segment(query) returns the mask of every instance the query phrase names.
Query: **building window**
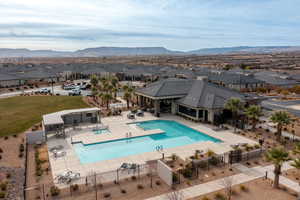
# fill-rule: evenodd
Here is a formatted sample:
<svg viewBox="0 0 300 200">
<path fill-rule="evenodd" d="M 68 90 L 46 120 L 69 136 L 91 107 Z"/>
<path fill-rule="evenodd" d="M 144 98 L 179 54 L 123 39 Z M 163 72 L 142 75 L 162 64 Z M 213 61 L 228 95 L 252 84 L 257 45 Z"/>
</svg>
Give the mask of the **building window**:
<svg viewBox="0 0 300 200">
<path fill-rule="evenodd" d="M 92 117 L 92 113 L 86 113 L 86 117 Z"/>
<path fill-rule="evenodd" d="M 190 108 L 183 106 L 179 105 L 179 109 L 178 107 L 179 112 L 190 116 L 192 117 L 196 117 L 194 118 L 198 117 L 196 115 L 197 113 L 195 109 Z"/>
</svg>

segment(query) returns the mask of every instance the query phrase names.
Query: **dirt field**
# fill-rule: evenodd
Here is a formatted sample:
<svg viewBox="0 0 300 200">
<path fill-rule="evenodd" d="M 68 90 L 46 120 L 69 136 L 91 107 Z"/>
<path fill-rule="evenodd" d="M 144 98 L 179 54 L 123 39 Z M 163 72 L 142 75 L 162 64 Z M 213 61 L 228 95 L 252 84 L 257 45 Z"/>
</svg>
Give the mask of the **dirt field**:
<svg viewBox="0 0 300 200">
<path fill-rule="evenodd" d="M 2 137 L 0 139 L 0 148 L 1 148 L 3 152 L 1 154 L 0 152 L 1 157 L 0 162 L 0 166 L 11 167 L 19 168 L 24 167 L 24 160 L 25 152 L 23 152 L 23 155 L 20 159 L 20 152 L 19 147 L 20 149 L 20 144 L 23 143 L 24 145 L 24 134 L 21 134 L 15 137 L 13 136 L 6 137 L 8 138 Z"/>
<path fill-rule="evenodd" d="M 233 197 L 232 195 L 232 200 L 296 200 L 296 193 L 292 191 L 289 191 L 285 189 L 275 189 L 271 187 L 271 185 L 270 180 L 259 179 L 243 184 L 242 185 L 246 187 L 246 191 L 242 191 L 239 185 L 233 187 L 234 193 Z M 216 192 L 206 195 L 195 198 L 189 199 L 192 200 L 205 200 L 204 196 L 205 197 L 206 197 L 210 200 L 215 200 L 216 198 L 216 194 L 219 193 L 223 195 L 225 194 L 225 193 L 226 192 L 223 190 Z"/>
</svg>

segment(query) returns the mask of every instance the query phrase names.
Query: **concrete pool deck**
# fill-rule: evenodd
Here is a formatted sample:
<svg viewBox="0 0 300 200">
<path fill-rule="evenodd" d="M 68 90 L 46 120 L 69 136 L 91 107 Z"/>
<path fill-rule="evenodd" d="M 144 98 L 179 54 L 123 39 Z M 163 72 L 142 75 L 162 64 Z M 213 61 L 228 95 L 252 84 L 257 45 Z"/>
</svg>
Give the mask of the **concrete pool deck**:
<svg viewBox="0 0 300 200">
<path fill-rule="evenodd" d="M 101 173 L 118 169 L 122 163 L 131 163 L 144 164 L 146 161 L 158 159 L 162 158 L 162 152 L 167 157 L 174 153 L 183 159 L 184 159 L 194 154 L 195 150 L 200 150 L 204 151 L 211 150 L 218 154 L 222 154 L 232 150 L 231 145 L 239 143 L 257 144 L 257 142 L 233 133 L 229 130 L 223 131 L 215 131 L 207 125 L 186 120 L 178 116 L 170 115 L 163 115 L 159 119 L 148 113 L 145 113 L 145 116 L 134 120 L 127 119 L 127 113 L 123 113 L 123 116 L 102 118 L 102 123 L 109 126 L 109 130 L 112 131 L 115 139 L 119 139 L 124 138 L 124 131 L 134 129 L 129 123 L 153 120 L 173 120 L 218 139 L 222 140 L 222 143 L 215 143 L 210 141 L 200 142 L 188 145 L 165 149 L 161 152 L 154 151 L 114 159 L 101 161 L 93 163 L 82 164 L 79 159 L 72 145 L 70 135 L 65 139 L 49 138 L 48 143 L 48 149 L 57 145 L 63 145 L 66 156 L 59 158 L 54 158 L 53 154 L 49 151 L 49 156 L 52 172 L 54 178 L 59 174 L 68 170 L 80 173 L 82 177 L 96 173 Z M 101 142 L 98 137 L 94 137 L 95 140 L 89 142 L 94 143 Z M 137 129 L 135 133 L 142 132 L 144 131 L 141 129 Z M 76 136 L 84 137 L 77 134 Z"/>
</svg>

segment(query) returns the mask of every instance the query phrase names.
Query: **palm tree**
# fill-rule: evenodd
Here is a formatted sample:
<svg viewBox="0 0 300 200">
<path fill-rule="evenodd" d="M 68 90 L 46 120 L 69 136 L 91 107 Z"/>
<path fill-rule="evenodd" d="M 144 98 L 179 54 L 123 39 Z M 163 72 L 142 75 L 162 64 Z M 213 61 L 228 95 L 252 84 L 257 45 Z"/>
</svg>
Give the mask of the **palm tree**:
<svg viewBox="0 0 300 200">
<path fill-rule="evenodd" d="M 109 104 L 112 98 L 112 95 L 110 93 L 106 93 L 104 94 L 103 94 L 102 98 L 105 103 L 106 101 L 106 108 L 109 109 Z"/>
<path fill-rule="evenodd" d="M 289 153 L 282 148 L 274 148 L 270 150 L 266 153 L 266 159 L 274 164 L 274 175 L 275 175 L 273 187 L 275 188 L 279 188 L 279 177 L 281 173 L 281 168 L 283 163 L 289 160 L 290 160 Z"/>
<path fill-rule="evenodd" d="M 94 89 L 96 87 L 99 81 L 97 76 L 96 75 L 92 75 L 91 78 L 90 82 Z"/>
<path fill-rule="evenodd" d="M 300 159 L 298 158 L 296 158 L 296 160 L 295 158 L 291 164 L 291 166 L 292 166 L 299 170 L 300 168 Z"/>
<path fill-rule="evenodd" d="M 296 143 L 293 151 L 294 154 L 300 154 L 300 142 Z"/>
<path fill-rule="evenodd" d="M 279 141 L 281 140 L 282 130 L 283 126 L 287 125 L 291 123 L 291 119 L 288 113 L 284 111 L 278 111 L 274 113 L 273 113 L 270 119 L 271 119 L 272 122 L 277 124 L 277 131 L 276 133 L 277 139 L 275 140 Z"/>
<path fill-rule="evenodd" d="M 127 104 L 127 109 L 129 109 L 129 105 L 131 97 L 131 95 L 127 90 L 124 94 L 123 98 L 126 100 Z"/>
<path fill-rule="evenodd" d="M 260 116 L 262 116 L 262 111 L 260 106 L 254 105 L 252 105 L 248 107 L 245 112 L 246 116 L 252 121 L 252 130 L 254 131 L 256 127 L 256 125 L 258 121 Z"/>
<path fill-rule="evenodd" d="M 232 98 L 228 100 L 225 105 L 225 108 L 231 111 L 233 116 L 234 122 L 234 132 L 236 132 L 236 128 L 237 122 L 238 113 L 243 110 L 244 106 L 242 102 L 239 98 Z"/>
</svg>

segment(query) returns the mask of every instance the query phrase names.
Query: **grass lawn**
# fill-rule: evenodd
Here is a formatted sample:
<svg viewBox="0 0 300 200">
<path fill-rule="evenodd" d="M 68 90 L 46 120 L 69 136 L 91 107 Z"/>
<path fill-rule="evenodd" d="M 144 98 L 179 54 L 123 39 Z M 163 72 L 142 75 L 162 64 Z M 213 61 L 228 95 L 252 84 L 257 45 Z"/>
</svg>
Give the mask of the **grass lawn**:
<svg viewBox="0 0 300 200">
<path fill-rule="evenodd" d="M 89 106 L 84 102 L 80 96 L 19 96 L 15 97 L 0 99 L 0 136 L 10 135 L 19 133 L 23 132 L 35 124 L 42 120 L 42 115 L 45 114 L 62 110 L 67 109 L 84 108 Z"/>
</svg>

